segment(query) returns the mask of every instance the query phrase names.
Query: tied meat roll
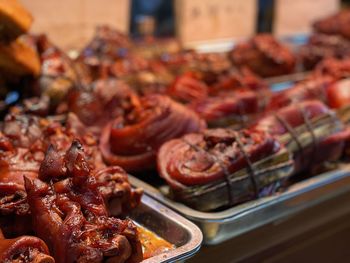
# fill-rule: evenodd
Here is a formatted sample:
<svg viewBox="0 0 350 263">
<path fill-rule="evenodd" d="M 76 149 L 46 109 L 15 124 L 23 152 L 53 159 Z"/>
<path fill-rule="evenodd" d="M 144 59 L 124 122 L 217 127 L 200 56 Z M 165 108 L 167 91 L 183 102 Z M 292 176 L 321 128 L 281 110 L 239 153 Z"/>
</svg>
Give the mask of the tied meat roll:
<svg viewBox="0 0 350 263">
<path fill-rule="evenodd" d="M 55 263 L 54 259 L 50 256 L 49 251 L 45 243 L 40 239 L 36 237 L 30 236 L 22 236 L 12 239 L 5 239 L 0 229 L 0 262 L 5 263 Z"/>
<path fill-rule="evenodd" d="M 349 138 L 350 130 L 345 127 L 340 115 L 347 116 L 350 107 L 342 109 L 338 114 L 330 109 L 322 102 L 314 100 L 298 103 L 279 109 L 275 113 L 271 113 L 257 121 L 250 129 L 262 132 L 266 132 L 278 138 L 279 141 L 285 145 L 293 155 L 295 163 L 295 168 L 294 173 L 313 168 L 327 161 L 334 161 L 339 159 L 344 151 L 345 141 Z"/>
<path fill-rule="evenodd" d="M 307 101 L 298 104 L 294 104 L 267 115 L 261 118 L 247 130 L 234 131 L 230 129 L 219 129 L 207 130 L 201 133 L 189 134 L 178 139 L 170 140 L 161 147 L 158 154 L 158 169 L 160 176 L 166 180 L 170 187 L 169 196 L 198 210 L 208 211 L 225 206 L 230 206 L 256 198 L 274 193 L 289 177 L 302 171 L 315 169 L 325 162 L 338 160 L 342 155 L 350 134 L 344 123 L 349 117 L 350 106 L 335 112 L 319 101 Z"/>
<path fill-rule="evenodd" d="M 232 205 L 273 193 L 279 185 L 290 173 L 292 166 L 288 153 L 285 152 L 283 147 L 277 140 L 263 132 L 251 132 L 247 130 L 235 131 L 228 129 L 205 130 L 201 133 L 194 133 L 166 142 L 160 149 L 158 155 L 158 169 L 160 176 L 166 180 L 170 187 L 172 197 L 197 209 L 206 211 L 228 205 Z"/>
<path fill-rule="evenodd" d="M 109 164 L 118 165 L 128 171 L 139 171 L 155 167 L 157 150 L 163 143 L 171 139 L 179 137 L 187 133 L 196 132 L 205 128 L 205 122 L 198 117 L 194 112 L 165 96 L 159 95 L 149 95 L 137 100 L 133 101 L 133 105 L 128 112 L 122 116 L 116 118 L 105 127 L 100 138 L 100 147 L 104 160 Z"/>
<path fill-rule="evenodd" d="M 128 219 L 122 220 L 110 216 L 106 206 L 103 185 L 98 178 L 107 172 L 106 170 L 98 175 L 92 173 L 86 160 L 82 146 L 78 141 L 74 141 L 68 151 L 63 155 L 50 148 L 40 169 L 39 179 L 33 179 L 25 178 L 25 183 L 35 234 L 46 242 L 57 263 L 90 262 L 130 262 L 134 263 L 142 261 L 142 250 L 136 226 Z"/>
</svg>

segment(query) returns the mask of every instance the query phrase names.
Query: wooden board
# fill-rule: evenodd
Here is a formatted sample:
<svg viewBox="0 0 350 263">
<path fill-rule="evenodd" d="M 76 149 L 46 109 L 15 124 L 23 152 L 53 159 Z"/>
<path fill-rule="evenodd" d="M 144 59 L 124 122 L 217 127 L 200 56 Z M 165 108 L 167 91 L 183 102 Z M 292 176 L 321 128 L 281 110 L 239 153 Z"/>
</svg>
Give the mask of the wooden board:
<svg viewBox="0 0 350 263">
<path fill-rule="evenodd" d="M 233 40 L 231 39 L 251 36 L 255 33 L 257 5 L 257 0 L 231 1 L 233 0 L 175 0 L 176 22 L 176 27 L 177 35 L 181 43 L 185 46 L 190 46 L 196 43 L 212 41 Z"/>
<path fill-rule="evenodd" d="M 311 32 L 312 29 L 311 24 L 316 20 L 332 14 L 338 11 L 340 7 L 340 0 L 275 0 L 274 20 L 273 29 L 274 33 L 279 36 L 284 36 L 296 34 L 302 34 Z"/>
<path fill-rule="evenodd" d="M 130 0 L 76 0 L 72 1 L 68 0 L 20 0 L 23 4 L 33 15 L 34 19 L 34 23 L 31 31 L 37 33 L 47 33 L 52 41 L 64 49 L 80 48 L 85 45 L 88 40 L 92 37 L 96 25 L 107 24 L 112 26 L 124 32 L 128 32 L 129 28 L 129 20 Z"/>
</svg>

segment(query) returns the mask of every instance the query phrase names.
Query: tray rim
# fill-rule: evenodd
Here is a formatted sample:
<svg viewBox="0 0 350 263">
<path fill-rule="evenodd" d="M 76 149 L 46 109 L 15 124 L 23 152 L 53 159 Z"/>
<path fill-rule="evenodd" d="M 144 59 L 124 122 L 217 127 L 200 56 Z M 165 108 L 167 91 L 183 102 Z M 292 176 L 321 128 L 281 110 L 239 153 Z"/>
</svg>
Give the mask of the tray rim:
<svg viewBox="0 0 350 263">
<path fill-rule="evenodd" d="M 146 194 L 150 195 L 158 201 L 169 207 L 189 219 L 198 222 L 222 223 L 243 217 L 254 210 L 263 209 L 268 206 L 274 205 L 276 203 L 287 201 L 313 190 L 321 188 L 346 178 L 350 176 L 350 164 L 348 164 L 339 169 L 320 174 L 296 183 L 292 185 L 285 191 L 268 197 L 264 197 L 259 199 L 246 202 L 219 212 L 202 212 L 191 208 L 183 204 L 173 201 L 166 197 L 157 189 L 151 185 L 133 176 L 130 176 L 130 181 L 132 185 L 136 185 L 143 188 Z M 350 188 L 350 184 L 349 186 L 344 185 L 344 188 Z M 322 198 L 319 199 L 317 203 L 322 202 Z M 332 194 L 328 194 L 325 198 Z"/>
<path fill-rule="evenodd" d="M 183 245 L 174 249 L 168 251 L 149 258 L 142 261 L 142 263 L 163 263 L 176 262 L 190 258 L 200 250 L 203 240 L 203 235 L 199 227 L 181 215 L 170 208 L 164 205 L 146 193 L 144 193 L 140 202 L 158 213 L 172 221 L 183 228 L 187 232 L 189 236 L 189 240 Z M 147 228 L 147 225 L 143 225 L 143 226 Z"/>
</svg>

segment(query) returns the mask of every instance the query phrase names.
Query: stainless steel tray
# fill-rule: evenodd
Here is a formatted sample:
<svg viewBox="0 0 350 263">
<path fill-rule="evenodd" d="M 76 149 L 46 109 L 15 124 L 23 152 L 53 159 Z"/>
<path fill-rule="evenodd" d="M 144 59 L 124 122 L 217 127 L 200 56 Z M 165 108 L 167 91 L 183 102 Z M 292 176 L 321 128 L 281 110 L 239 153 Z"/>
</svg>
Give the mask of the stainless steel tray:
<svg viewBox="0 0 350 263">
<path fill-rule="evenodd" d="M 145 194 L 144 194 L 140 205 L 130 213 L 129 217 L 138 224 L 153 232 L 175 246 L 176 248 L 167 252 L 162 253 L 158 255 L 142 261 L 144 263 L 154 263 L 177 262 L 188 258 L 194 255 L 200 248 L 203 237 L 201 231 L 197 226 L 186 219 Z"/>
<path fill-rule="evenodd" d="M 160 190 L 130 175 L 130 182 L 134 185 L 143 188 L 146 193 L 165 205 L 181 214 L 199 226 L 202 231 L 204 238 L 204 243 L 210 245 L 218 244 L 229 239 L 233 238 L 264 225 L 287 217 L 331 199 L 350 191 L 350 165 L 344 165 L 335 171 L 325 173 L 302 181 L 294 184 L 285 191 L 272 196 L 252 201 L 218 212 L 201 212 L 169 199 L 160 192 Z"/>
</svg>

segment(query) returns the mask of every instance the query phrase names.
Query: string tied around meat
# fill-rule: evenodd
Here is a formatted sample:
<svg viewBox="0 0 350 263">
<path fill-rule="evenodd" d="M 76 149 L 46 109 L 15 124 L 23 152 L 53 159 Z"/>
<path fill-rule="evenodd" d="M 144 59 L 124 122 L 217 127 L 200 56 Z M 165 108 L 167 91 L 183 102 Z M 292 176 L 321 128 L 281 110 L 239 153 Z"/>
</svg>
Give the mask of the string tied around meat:
<svg viewBox="0 0 350 263">
<path fill-rule="evenodd" d="M 315 134 L 313 125 L 303 107 L 299 106 L 298 108 L 302 115 L 306 128 L 310 134 L 312 139 L 312 153 L 309 159 L 309 166 L 313 165 L 314 161 L 314 157 L 317 151 L 318 144 L 318 140 L 316 135 Z M 303 157 L 302 160 L 304 159 Z"/>
<path fill-rule="evenodd" d="M 227 187 L 229 205 L 231 206 L 235 204 L 234 199 L 234 193 L 231 183 L 230 177 L 231 175 L 225 164 L 221 159 L 207 151 L 183 138 L 182 140 L 191 148 L 198 152 L 202 152 L 206 154 L 216 162 L 220 167 L 224 175 L 225 182 Z M 230 134 L 234 137 L 235 141 L 247 164 L 247 169 L 248 173 L 253 189 L 255 198 L 259 198 L 259 189 L 258 184 L 256 180 L 256 176 L 253 165 L 251 161 L 247 152 L 246 151 L 237 131 L 228 130 Z"/>
<path fill-rule="evenodd" d="M 285 128 L 290 135 L 293 140 L 296 144 L 298 152 L 303 156 L 304 156 L 304 147 L 303 149 L 302 144 L 300 141 L 297 133 L 293 127 L 280 115 L 277 113 L 275 113 L 274 116 L 279 123 Z M 304 158 L 301 158 L 301 162 L 304 162 Z"/>
<path fill-rule="evenodd" d="M 311 158 L 308 158 L 308 165 L 310 166 L 312 165 L 314 161 L 314 157 L 317 150 L 318 142 L 318 140 L 314 130 L 315 128 L 312 123 L 304 108 L 301 106 L 296 104 L 298 109 L 302 116 L 306 129 L 309 133 L 311 137 L 312 151 Z M 282 116 L 278 114 L 274 114 L 275 117 L 278 121 L 287 131 L 290 135 L 293 140 L 296 144 L 298 149 L 297 149 L 301 156 L 305 156 L 304 151 L 305 150 L 300 140 L 299 135 L 296 130 L 296 129 L 291 126 Z M 305 162 L 305 158 L 300 158 L 300 160 L 303 167 L 306 163 Z"/>
<path fill-rule="evenodd" d="M 241 140 L 239 137 L 239 133 L 236 131 L 230 130 L 230 132 L 234 137 L 241 152 L 248 166 L 247 165 L 248 174 L 252 184 L 255 195 L 255 199 L 259 197 L 259 189 L 258 184 L 256 180 L 256 176 L 253 164 L 250 159 L 248 153 L 247 153 Z"/>
</svg>

